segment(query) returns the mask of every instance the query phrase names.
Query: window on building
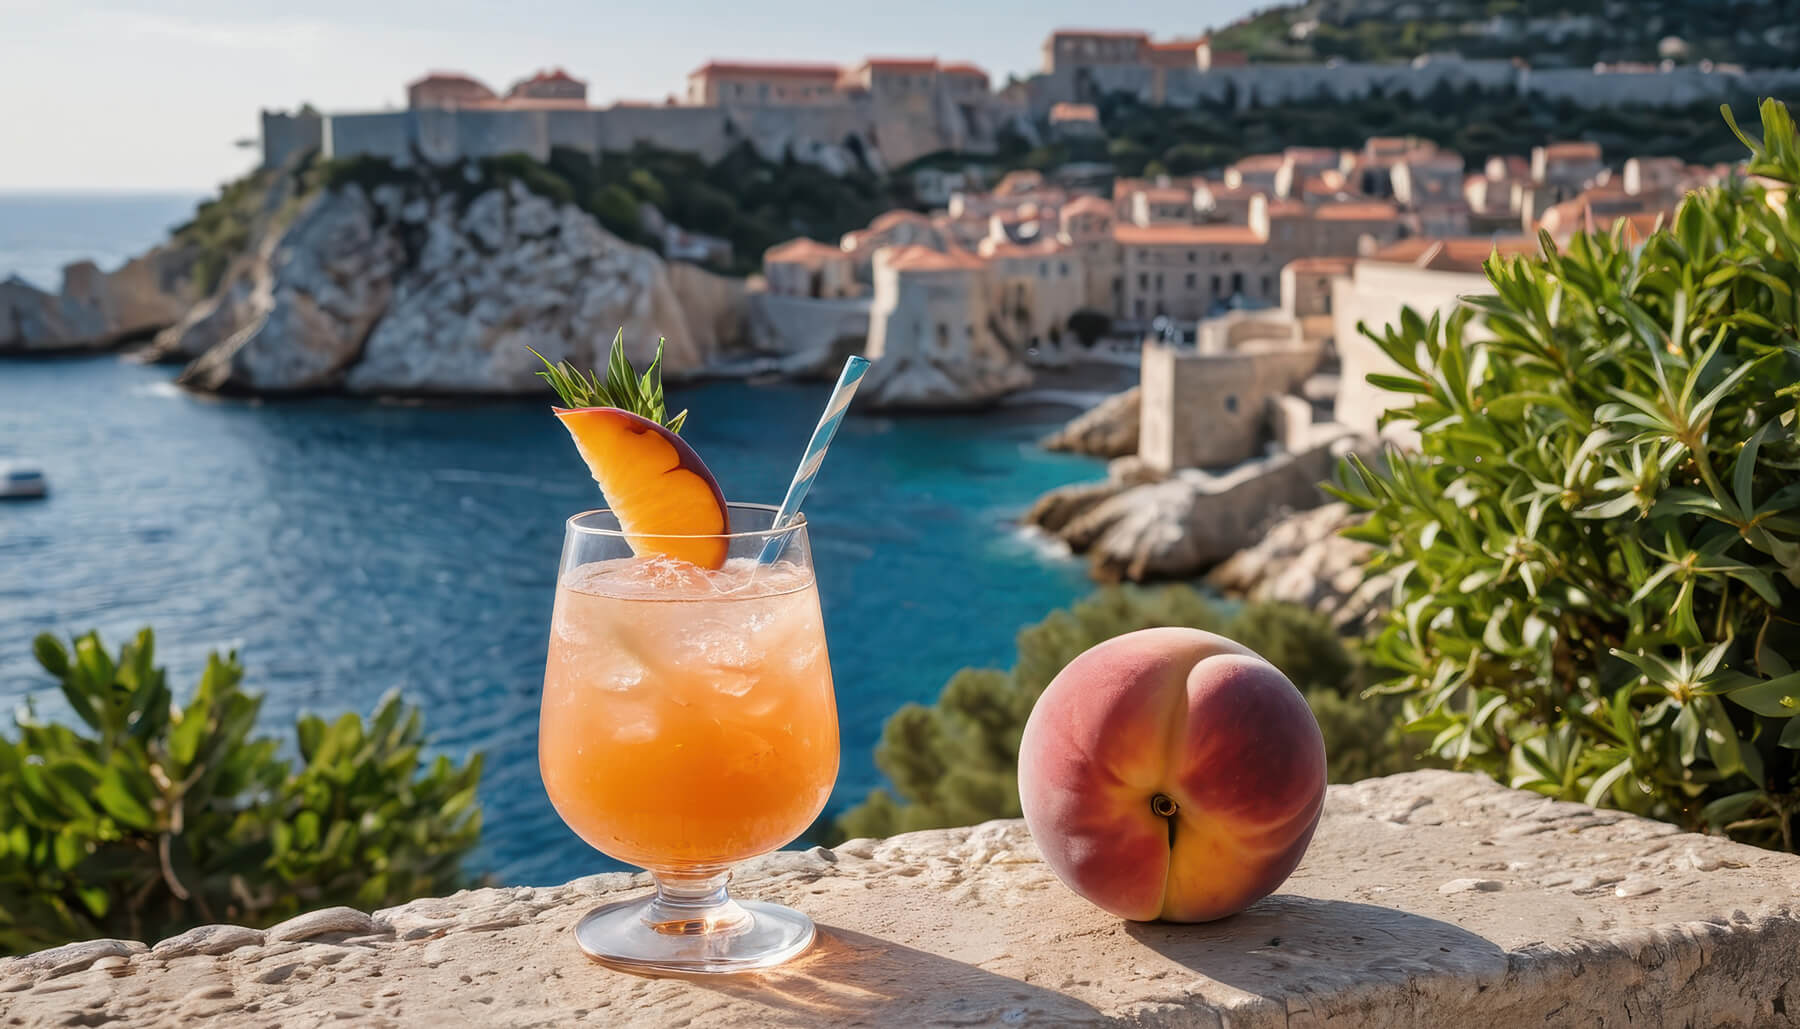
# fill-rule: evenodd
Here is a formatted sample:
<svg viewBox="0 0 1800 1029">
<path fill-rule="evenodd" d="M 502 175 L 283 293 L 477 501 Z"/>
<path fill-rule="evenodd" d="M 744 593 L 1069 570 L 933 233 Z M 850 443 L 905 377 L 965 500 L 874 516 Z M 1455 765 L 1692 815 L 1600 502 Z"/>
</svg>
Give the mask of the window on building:
<svg viewBox="0 0 1800 1029">
<path fill-rule="evenodd" d="M 1186 274 L 1185 279 L 1185 287 L 1192 290 L 1196 285 L 1197 275 L 1191 272 Z"/>
<path fill-rule="evenodd" d="M 1164 290 L 1164 281 L 1163 274 L 1159 272 L 1155 277 L 1155 287 L 1157 292 L 1160 293 Z"/>
<path fill-rule="evenodd" d="M 1230 263 L 1231 260 L 1230 251 L 1221 251 L 1218 256 L 1218 261 L 1222 263 Z"/>
<path fill-rule="evenodd" d="M 1066 278 L 1070 275 L 1069 265 L 1067 262 L 1059 262 L 1059 277 Z"/>
<path fill-rule="evenodd" d="M 1215 274 L 1210 277 L 1210 291 L 1212 295 L 1216 297 L 1221 291 L 1221 279 L 1219 275 Z"/>
<path fill-rule="evenodd" d="M 940 349 L 947 349 L 949 344 L 949 328 L 947 324 L 940 322 L 937 326 L 937 344 Z"/>
<path fill-rule="evenodd" d="M 1264 274 L 1261 278 L 1261 292 L 1262 296 L 1267 297 L 1272 294 L 1272 288 L 1271 277 Z"/>
<path fill-rule="evenodd" d="M 1049 262 L 1040 262 L 1039 269 L 1039 277 L 1048 279 L 1049 275 Z"/>
<path fill-rule="evenodd" d="M 1224 401 L 1225 409 L 1228 413 L 1236 413 L 1238 409 L 1237 399 L 1235 395 L 1227 394 Z"/>
<path fill-rule="evenodd" d="M 1135 301 L 1134 306 L 1135 316 L 1140 319 L 1144 317 L 1145 313 L 1145 302 L 1141 297 Z"/>
<path fill-rule="evenodd" d="M 1189 263 L 1196 263 L 1198 258 L 1197 251 L 1189 250 L 1187 253 L 1187 259 Z"/>
<path fill-rule="evenodd" d="M 1148 273 L 1140 272 L 1138 277 L 1139 279 L 1139 289 L 1149 289 L 1149 277 Z"/>
<path fill-rule="evenodd" d="M 1231 280 L 1231 287 L 1233 294 L 1243 293 L 1244 289 L 1244 281 L 1243 274 L 1238 272 L 1233 272 Z"/>
</svg>

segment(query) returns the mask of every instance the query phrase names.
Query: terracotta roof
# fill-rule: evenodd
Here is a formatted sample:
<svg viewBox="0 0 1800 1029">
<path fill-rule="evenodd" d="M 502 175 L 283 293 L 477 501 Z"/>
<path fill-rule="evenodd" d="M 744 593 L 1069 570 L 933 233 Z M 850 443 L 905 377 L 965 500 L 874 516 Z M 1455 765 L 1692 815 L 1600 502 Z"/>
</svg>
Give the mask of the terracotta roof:
<svg viewBox="0 0 1800 1029">
<path fill-rule="evenodd" d="M 1072 216 L 1088 214 L 1101 214 L 1111 217 L 1114 213 L 1114 206 L 1099 196 L 1087 195 L 1076 198 L 1061 208 L 1061 218 L 1067 219 Z"/>
<path fill-rule="evenodd" d="M 1416 237 L 1392 243 L 1364 260 L 1394 264 L 1405 264 L 1431 270 L 1469 273 L 1480 272 L 1483 264 L 1490 255 L 1497 252 L 1503 256 L 1530 255 L 1538 253 L 1538 241 L 1532 237 L 1517 236 L 1494 239 L 1483 237 L 1463 237 L 1440 239 Z"/>
<path fill-rule="evenodd" d="M 847 255 L 839 248 L 807 238 L 801 237 L 770 248 L 764 255 L 764 263 L 792 263 L 816 265 L 828 260 L 847 259 Z"/>
<path fill-rule="evenodd" d="M 988 73 L 983 69 L 971 63 L 959 62 L 942 64 L 939 69 L 942 74 L 961 76 L 978 77 L 985 81 L 989 78 Z"/>
<path fill-rule="evenodd" d="M 586 85 L 584 81 L 570 75 L 563 69 L 558 67 L 550 70 L 540 70 L 528 79 L 522 81 L 531 83 L 555 81 L 570 82 Z"/>
<path fill-rule="evenodd" d="M 915 211 L 903 209 L 895 209 L 878 216 L 870 222 L 869 227 L 872 231 L 881 232 L 886 231 L 903 224 L 929 224 L 930 220 L 927 216 Z"/>
<path fill-rule="evenodd" d="M 1303 202 L 1290 200 L 1268 202 L 1266 212 L 1271 217 L 1306 217 L 1311 210 Z"/>
<path fill-rule="evenodd" d="M 1069 37 L 1082 37 L 1148 40 L 1148 36 L 1146 32 L 1135 30 L 1111 30 L 1071 29 L 1066 28 L 1053 31 L 1052 38 Z"/>
<path fill-rule="evenodd" d="M 1314 218 L 1327 221 L 1390 220 L 1398 218 L 1398 211 L 1394 205 L 1384 202 L 1350 202 L 1320 205 L 1314 212 Z"/>
<path fill-rule="evenodd" d="M 1052 123 L 1069 121 L 1098 122 L 1098 111 L 1094 104 L 1062 102 L 1052 106 L 1049 113 L 1049 119 Z"/>
<path fill-rule="evenodd" d="M 1185 208 L 1193 208 L 1195 197 L 1193 190 L 1174 187 L 1153 187 L 1148 189 L 1140 190 L 1137 194 L 1144 197 L 1146 203 L 1154 205 L 1176 205 Z"/>
<path fill-rule="evenodd" d="M 470 84 L 478 86 L 485 90 L 490 89 L 484 83 L 464 73 L 445 71 L 431 71 L 406 85 L 408 89 L 429 83 L 449 83 Z"/>
<path fill-rule="evenodd" d="M 1590 159 L 1597 160 L 1601 158 L 1602 150 L 1598 143 L 1586 142 L 1560 142 L 1547 144 L 1543 148 L 1547 159 Z"/>
<path fill-rule="evenodd" d="M 896 71 L 917 72 L 938 70 L 938 61 L 934 58 L 906 58 L 872 57 L 862 62 L 857 68 L 884 71 Z"/>
<path fill-rule="evenodd" d="M 1307 257 L 1294 260 L 1285 266 L 1299 274 L 1334 275 L 1348 275 L 1356 259 L 1349 257 Z"/>
<path fill-rule="evenodd" d="M 887 266 L 897 271 L 923 271 L 979 270 L 985 267 L 981 259 L 962 250 L 941 252 L 918 244 L 884 249 L 877 255 Z"/>
<path fill-rule="evenodd" d="M 819 78 L 829 77 L 834 79 L 842 72 L 838 65 L 817 63 L 741 62 L 713 60 L 701 66 L 689 75 L 714 74 Z"/>
<path fill-rule="evenodd" d="M 1230 167 L 1239 171 L 1276 171 L 1285 163 L 1285 155 L 1278 153 L 1248 155 L 1234 163 Z"/>
<path fill-rule="evenodd" d="M 1235 67 L 1241 67 L 1250 65 L 1248 52 L 1233 50 L 1222 50 L 1212 49 L 1209 54 L 1209 60 L 1212 68 Z"/>
<path fill-rule="evenodd" d="M 1169 224 L 1146 226 L 1131 224 L 1117 224 L 1113 231 L 1115 241 L 1123 245 L 1262 245 L 1266 240 L 1249 227 L 1242 225 L 1203 225 Z"/>
<path fill-rule="evenodd" d="M 1324 147 L 1288 147 L 1283 150 L 1280 156 L 1298 163 L 1325 162 L 1336 165 L 1340 158 L 1340 154 L 1336 149 Z"/>
</svg>

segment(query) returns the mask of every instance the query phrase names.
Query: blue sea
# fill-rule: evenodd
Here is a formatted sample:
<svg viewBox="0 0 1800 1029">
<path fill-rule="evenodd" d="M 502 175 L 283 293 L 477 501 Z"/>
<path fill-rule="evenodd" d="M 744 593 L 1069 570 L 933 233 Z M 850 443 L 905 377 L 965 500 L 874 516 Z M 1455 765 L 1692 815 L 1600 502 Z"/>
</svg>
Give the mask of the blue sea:
<svg viewBox="0 0 1800 1029">
<path fill-rule="evenodd" d="M 0 504 L 0 706 L 30 703 L 42 717 L 67 717 L 60 695 L 29 656 L 33 635 L 101 630 L 112 644 L 150 624 L 179 691 L 189 689 L 209 649 L 237 649 L 247 668 L 247 686 L 265 694 L 263 729 L 290 742 L 296 713 L 368 712 L 390 688 L 423 706 L 435 747 L 455 756 L 485 751 L 485 836 L 473 869 L 508 884 L 548 884 L 612 866 L 564 828 L 545 799 L 535 762 L 537 707 L 563 519 L 600 499 L 545 401 L 425 407 L 346 398 L 264 402 L 197 397 L 172 386 L 173 371 L 106 357 L 0 361 L 0 460 L 26 455 L 44 467 L 52 487 L 48 500 Z M 1089 590 L 1083 566 L 1023 536 L 1013 523 L 1038 494 L 1062 483 L 1102 477 L 1101 462 L 1041 451 L 1033 442 L 1067 412 L 1028 411 L 948 418 L 853 416 L 844 424 L 807 506 L 842 720 L 843 760 L 832 811 L 856 802 L 881 781 L 871 759 L 883 720 L 902 703 L 931 700 L 959 667 L 1010 664 L 1016 630 Z M 672 402 L 693 410 L 684 433 L 735 500 L 778 501 L 825 398 L 825 387 L 712 383 L 676 389 Z M 113 247 L 128 253 L 157 238 L 152 230 Z M 9 232 L 0 206 L 0 251 Z"/>
<path fill-rule="evenodd" d="M 61 269 L 68 263 L 91 259 L 109 272 L 161 239 L 169 229 L 190 219 L 202 195 L 195 193 L 61 193 L 0 191 L 0 281 L 15 275 L 42 289 L 54 292 L 61 288 Z"/>
</svg>

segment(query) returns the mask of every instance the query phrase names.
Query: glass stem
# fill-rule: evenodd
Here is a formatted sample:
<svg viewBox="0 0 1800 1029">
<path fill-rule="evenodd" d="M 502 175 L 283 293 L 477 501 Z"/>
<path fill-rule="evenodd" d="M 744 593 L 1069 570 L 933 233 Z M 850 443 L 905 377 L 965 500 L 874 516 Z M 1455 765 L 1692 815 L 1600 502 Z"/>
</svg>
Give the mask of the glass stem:
<svg viewBox="0 0 1800 1029">
<path fill-rule="evenodd" d="M 729 869 L 721 867 L 703 867 L 678 871 L 651 871 L 658 891 L 643 915 L 646 923 L 657 932 L 673 935 L 736 935 L 750 928 L 750 914 L 728 896 Z"/>
</svg>

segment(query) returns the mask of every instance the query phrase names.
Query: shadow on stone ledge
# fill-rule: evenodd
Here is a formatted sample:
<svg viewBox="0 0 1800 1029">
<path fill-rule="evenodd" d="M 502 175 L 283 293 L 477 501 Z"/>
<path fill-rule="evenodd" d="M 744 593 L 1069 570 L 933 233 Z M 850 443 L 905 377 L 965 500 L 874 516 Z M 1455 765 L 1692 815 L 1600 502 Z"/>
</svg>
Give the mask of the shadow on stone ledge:
<svg viewBox="0 0 1800 1029">
<path fill-rule="evenodd" d="M 1425 991 L 1433 976 L 1454 976 L 1458 992 L 1468 992 L 1472 982 L 1478 991 L 1502 981 L 1510 965 L 1506 951 L 1495 943 L 1450 923 L 1394 909 L 1346 901 L 1280 894 L 1264 899 L 1236 916 L 1205 924 L 1129 923 L 1125 931 L 1145 946 L 1210 979 L 1258 997 L 1281 999 L 1300 994 L 1330 995 L 1338 999 L 1363 988 L 1389 994 L 1396 987 Z"/>
<path fill-rule="evenodd" d="M 689 980 L 699 985 L 810 1024 L 866 1024 L 870 1019 L 893 1025 L 982 1024 L 994 1018 L 1010 1024 L 1089 1024 L 1101 1020 L 1098 1010 L 1070 996 L 918 949 L 840 927 L 821 925 L 816 946 L 795 963 L 766 973 L 738 976 L 720 981 L 698 976 Z"/>
</svg>

